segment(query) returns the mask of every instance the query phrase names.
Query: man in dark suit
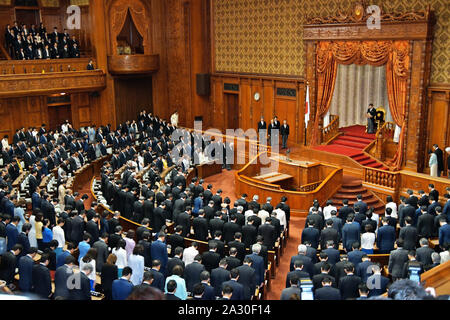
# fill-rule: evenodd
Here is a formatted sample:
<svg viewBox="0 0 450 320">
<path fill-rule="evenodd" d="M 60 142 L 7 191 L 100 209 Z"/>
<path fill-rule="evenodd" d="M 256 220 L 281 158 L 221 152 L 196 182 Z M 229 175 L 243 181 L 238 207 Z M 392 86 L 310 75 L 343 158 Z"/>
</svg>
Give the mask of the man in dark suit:
<svg viewBox="0 0 450 320">
<path fill-rule="evenodd" d="M 264 260 L 259 254 L 261 251 L 261 245 L 257 243 L 252 246 L 252 254 L 247 255 L 246 257 L 248 257 L 253 261 L 252 266 L 253 269 L 255 269 L 256 275 L 256 282 L 258 286 L 262 286 L 264 282 L 265 269 L 264 264 Z"/>
<path fill-rule="evenodd" d="M 214 218 L 209 221 L 209 230 L 212 236 L 216 231 L 221 231 L 223 234 L 223 227 L 225 223 L 222 219 L 222 215 L 221 211 L 216 211 L 214 215 Z"/>
<path fill-rule="evenodd" d="M 307 227 L 303 229 L 301 239 L 301 243 L 305 244 L 305 241 L 310 241 L 312 248 L 313 246 L 316 250 L 318 247 L 320 235 L 320 234 L 319 230 L 314 227 L 314 220 L 310 219 L 307 219 Z"/>
<path fill-rule="evenodd" d="M 184 278 L 186 282 L 186 288 L 188 292 L 192 292 L 194 285 L 200 282 L 200 275 L 205 269 L 204 265 L 202 263 L 202 256 L 199 254 L 195 256 L 194 261 L 186 266 L 184 270 Z"/>
<path fill-rule="evenodd" d="M 315 300 L 340 300 L 342 299 L 341 294 L 339 289 L 332 287 L 332 279 L 329 277 L 325 277 L 322 281 L 322 287 L 316 290 L 315 293 Z"/>
<path fill-rule="evenodd" d="M 242 241 L 242 233 L 238 232 L 236 232 L 234 236 L 234 240 L 229 242 L 228 245 L 229 248 L 236 248 L 237 252 L 236 258 L 240 260 L 242 262 L 245 256 L 246 250 L 245 244 Z"/>
<path fill-rule="evenodd" d="M 229 252 L 229 256 L 226 257 L 227 261 L 227 268 L 229 271 L 242 265 L 242 260 L 241 260 L 237 258 L 238 250 L 237 251 L 236 247 L 230 247 Z"/>
<path fill-rule="evenodd" d="M 230 216 L 230 221 L 224 223 L 223 228 L 224 242 L 227 244 L 235 239 L 234 238 L 234 237 L 236 233 L 241 231 L 241 227 L 237 223 L 237 219 L 235 215 L 234 214 Z"/>
<path fill-rule="evenodd" d="M 291 278 L 295 277 L 299 279 L 299 281 L 298 285 L 300 285 L 300 280 L 305 279 L 311 280 L 309 273 L 303 271 L 303 266 L 304 268 L 303 262 L 300 260 L 296 260 L 294 263 L 294 270 L 289 272 L 286 277 L 286 288 L 288 288 L 289 287 L 291 282 Z"/>
<path fill-rule="evenodd" d="M 92 236 L 91 241 L 92 244 L 99 240 L 100 221 L 100 215 L 98 214 L 96 214 L 93 218 L 86 223 L 86 227 L 85 228 L 86 232 L 90 234 Z"/>
<path fill-rule="evenodd" d="M 359 207 L 359 211 L 361 215 L 365 215 L 368 208 L 367 203 L 364 202 L 361 194 L 358 194 L 356 198 L 357 201 L 355 202 L 354 207 L 355 210 L 355 207 Z M 356 210 L 355 211 L 356 213 Z"/>
<path fill-rule="evenodd" d="M 331 265 L 326 262 L 321 265 L 320 269 L 320 273 L 316 274 L 312 279 L 313 285 L 315 290 L 322 288 L 322 282 L 324 278 L 329 277 L 332 281 L 332 286 L 337 289 L 337 285 L 334 277 L 333 277 L 329 274 L 331 270 Z"/>
<path fill-rule="evenodd" d="M 214 288 L 210 285 L 210 274 L 209 272 L 205 270 L 206 271 L 202 271 L 200 275 L 200 284 L 203 286 L 204 290 L 202 298 L 202 300 L 216 300 L 215 292 Z"/>
<path fill-rule="evenodd" d="M 352 244 L 352 251 L 348 252 L 347 254 L 349 262 L 350 262 L 354 265 L 355 269 L 362 261 L 362 257 L 364 256 L 364 252 L 360 250 L 360 243 L 356 241 Z"/>
<path fill-rule="evenodd" d="M 419 192 L 418 192 L 420 196 L 418 200 L 418 203 L 419 207 L 424 206 L 428 207 L 428 206 L 430 203 L 429 198 L 423 190 L 419 190 Z"/>
<path fill-rule="evenodd" d="M 340 253 L 338 249 L 336 249 L 336 247 L 333 241 L 332 240 L 328 240 L 330 241 L 327 241 L 325 249 L 322 251 L 327 254 L 328 258 L 327 262 L 331 265 L 333 265 L 340 261 Z"/>
<path fill-rule="evenodd" d="M 417 230 L 412 224 L 413 219 L 410 217 L 406 217 L 405 220 L 405 227 L 401 228 L 399 234 L 399 239 L 402 239 L 404 243 L 404 249 L 407 250 L 415 250 L 417 245 L 418 235 Z"/>
<path fill-rule="evenodd" d="M 187 206 L 185 211 L 180 213 L 177 217 L 175 221 L 177 225 L 181 226 L 182 228 L 181 236 L 186 237 L 189 233 L 190 235 L 191 220 L 191 216 L 192 208 L 189 206 Z"/>
<path fill-rule="evenodd" d="M 55 288 L 54 297 L 60 297 L 66 299 L 70 299 L 70 293 L 69 289 L 67 285 L 69 278 L 74 275 L 73 268 L 77 260 L 71 255 L 70 255 L 65 258 L 64 264 L 56 269 L 54 283 L 55 281 Z M 75 284 L 75 280 L 71 280 Z"/>
<path fill-rule="evenodd" d="M 184 273 L 185 263 L 182 261 L 183 249 L 182 247 L 175 247 L 174 251 L 173 249 L 174 255 L 174 256 L 168 260 L 167 267 L 167 276 L 171 276 L 173 273 L 173 268 L 176 266 L 181 266 L 181 267 Z"/>
<path fill-rule="evenodd" d="M 26 255 L 21 257 L 18 262 L 19 276 L 19 289 L 24 293 L 32 291 L 32 272 L 34 264 L 34 259 L 37 253 L 37 248 L 33 247 L 28 250 Z"/>
<path fill-rule="evenodd" d="M 445 245 L 449 243 L 450 243 L 450 226 L 447 222 L 446 218 L 444 217 L 440 217 L 438 220 L 440 225 L 439 232 L 439 244 L 441 248 L 445 248 Z"/>
<path fill-rule="evenodd" d="M 239 270 L 235 268 L 230 271 L 230 280 L 226 281 L 222 283 L 222 290 L 225 286 L 229 286 L 233 288 L 233 293 L 231 299 L 232 300 L 244 300 L 244 286 L 240 283 L 238 282 L 239 278 Z"/>
<path fill-rule="evenodd" d="M 244 300 L 250 300 L 255 293 L 255 291 L 257 284 L 256 274 L 255 270 L 251 266 L 253 262 L 249 256 L 246 256 L 243 261 L 243 265 L 236 268 L 239 273 L 239 277 L 238 282 L 244 286 Z"/>
<path fill-rule="evenodd" d="M 161 261 L 157 259 L 156 259 L 152 261 L 152 268 L 150 271 L 153 277 L 153 282 L 152 280 L 151 286 L 157 288 L 163 292 L 164 292 L 165 281 L 165 277 L 164 276 L 160 271 L 161 265 Z"/>
<path fill-rule="evenodd" d="M 132 273 L 132 269 L 129 267 L 125 267 L 122 272 L 122 277 L 119 279 L 114 280 L 112 286 L 112 296 L 113 300 L 124 300 L 128 297 L 131 292 L 133 288 L 133 284 L 130 281 L 130 280 Z"/>
<path fill-rule="evenodd" d="M 403 249 L 403 240 L 399 238 L 396 242 L 398 248 L 392 251 L 391 252 L 389 258 L 388 269 L 389 273 L 392 277 L 393 281 L 397 280 L 402 278 L 402 274 L 403 268 L 404 263 L 408 261 L 408 250 Z"/>
<path fill-rule="evenodd" d="M 394 245 L 396 238 L 396 234 L 395 229 L 393 226 L 389 225 L 389 221 L 388 217 L 383 217 L 382 220 L 382 226 L 378 229 L 376 242 L 377 240 L 377 245 L 380 254 L 387 254 L 394 250 Z"/>
<path fill-rule="evenodd" d="M 168 244 L 174 249 L 178 247 L 184 248 L 184 237 L 182 236 L 183 228 L 181 225 L 177 225 L 175 228 L 175 233 L 170 235 L 168 235 L 167 244 Z M 172 252 L 171 256 L 173 256 L 175 250 L 172 250 Z"/>
<path fill-rule="evenodd" d="M 434 224 L 435 222 L 434 215 L 427 211 L 427 207 L 425 206 L 421 206 L 420 208 L 421 214 L 418 219 L 417 222 L 417 231 L 418 237 L 423 237 L 428 239 L 434 236 L 435 232 L 434 228 L 435 228 Z"/>
<path fill-rule="evenodd" d="M 339 288 L 343 300 L 347 299 L 356 298 L 360 295 L 359 294 L 358 288 L 361 283 L 361 278 L 355 275 L 354 274 L 355 269 L 353 264 L 351 263 L 347 263 L 347 264 L 344 268 L 344 270 L 346 274 L 347 275 L 341 278 L 340 277 Z"/>
<path fill-rule="evenodd" d="M 419 241 L 420 246 L 421 247 L 416 250 L 416 259 L 424 265 L 431 265 L 433 262 L 431 256 L 433 252 L 436 252 L 428 246 L 428 239 L 422 237 Z"/>
<path fill-rule="evenodd" d="M 242 227 L 242 240 L 247 248 L 248 248 L 253 244 L 256 242 L 257 230 L 257 228 L 253 225 L 254 221 L 253 216 L 248 217 L 248 223 L 243 226 Z"/>
<path fill-rule="evenodd" d="M 320 232 L 320 246 L 323 251 L 326 247 L 326 243 L 329 241 L 333 241 L 333 243 L 338 244 L 340 238 L 338 230 L 333 227 L 334 223 L 333 219 L 328 219 L 325 224 L 326 224 L 326 228 Z M 342 221 L 338 218 L 335 218 L 340 222 Z"/>
<path fill-rule="evenodd" d="M 83 212 L 79 212 L 75 210 L 71 211 L 76 215 L 72 218 L 71 223 L 71 241 L 78 247 L 78 243 L 82 241 L 84 232 L 85 230 L 85 223 L 84 218 L 85 220 L 85 214 L 83 210 Z"/>
<path fill-rule="evenodd" d="M 89 264 L 85 264 L 81 269 L 77 276 L 79 276 L 79 286 L 72 286 L 74 287 L 69 289 L 69 299 L 72 300 L 91 300 L 91 293 L 90 295 L 91 290 L 90 281 L 88 277 L 91 273 L 96 271 L 91 267 L 93 266 Z"/>
<path fill-rule="evenodd" d="M 261 116 L 261 120 L 258 123 L 257 127 L 259 138 L 259 143 L 264 145 L 267 144 L 267 126 L 263 116 Z"/>
<path fill-rule="evenodd" d="M 195 217 L 193 221 L 194 237 L 196 239 L 202 241 L 206 241 L 208 236 L 208 222 L 206 218 L 205 217 L 205 213 L 204 209 L 200 209 L 198 217 Z"/>
<path fill-rule="evenodd" d="M 351 251 L 352 245 L 355 242 L 360 242 L 360 228 L 359 224 L 353 222 L 354 218 L 353 219 L 353 215 L 349 215 L 345 224 L 342 229 L 342 242 L 344 247 L 347 252 Z"/>
<path fill-rule="evenodd" d="M 369 290 L 369 292 L 368 297 L 377 296 L 384 294 L 387 290 L 387 288 L 390 282 L 389 278 L 386 277 L 381 275 L 381 268 L 379 264 L 380 263 L 376 263 L 371 266 L 371 267 L 373 274 L 368 278 L 367 283 Z"/>
<path fill-rule="evenodd" d="M 220 296 L 222 285 L 224 282 L 230 280 L 230 271 L 227 270 L 227 260 L 224 258 L 220 260 L 219 265 L 217 268 L 212 269 L 211 274 L 211 283 L 212 287 L 214 287 L 216 296 Z"/>
<path fill-rule="evenodd" d="M 158 238 L 157 240 L 152 242 L 151 247 L 151 255 L 152 259 L 157 260 L 159 260 L 161 264 L 160 271 L 163 275 L 167 275 L 166 267 L 168 260 L 167 245 L 166 247 L 165 240 L 166 236 L 164 233 L 160 232 L 158 234 Z"/>
<path fill-rule="evenodd" d="M 289 125 L 288 125 L 286 120 L 283 120 L 283 124 L 280 128 L 280 132 L 282 139 L 282 149 L 286 149 L 287 147 L 287 142 L 289 134 Z"/>
<path fill-rule="evenodd" d="M 211 272 L 211 271 L 219 266 L 220 259 L 220 255 L 217 252 L 217 243 L 215 242 L 209 242 L 209 251 L 203 253 L 202 256 L 202 262 L 205 267 L 206 271 Z"/>
<path fill-rule="evenodd" d="M 4 253 L 0 256 L 0 279 L 5 280 L 7 285 L 11 284 L 14 279 L 15 271 L 17 264 L 17 257 L 22 253 L 23 247 L 19 244 L 15 244 L 11 249 L 11 250 Z"/>
<path fill-rule="evenodd" d="M 433 146 L 434 152 L 436 155 L 438 164 L 437 175 L 439 177 L 441 176 L 441 172 L 444 171 L 444 163 L 443 152 L 436 143 Z"/>
<path fill-rule="evenodd" d="M 276 231 L 275 227 L 271 224 L 272 219 L 271 217 L 267 217 L 266 216 L 265 223 L 259 226 L 258 229 L 258 235 L 264 236 L 263 237 L 263 244 L 268 247 L 268 250 L 272 250 L 274 248 L 276 240 L 277 240 L 278 236 L 276 233 Z"/>
<path fill-rule="evenodd" d="M 48 299 L 52 296 L 51 279 L 50 272 L 47 266 L 50 261 L 48 254 L 43 254 L 40 259 L 40 263 L 33 266 L 32 279 L 34 291 L 39 297 L 44 299 Z"/>
<path fill-rule="evenodd" d="M 298 255 L 293 256 L 291 257 L 290 266 L 290 271 L 294 271 L 294 263 L 297 259 L 298 260 L 302 261 L 304 266 L 303 270 L 309 273 L 311 279 L 314 275 L 314 266 L 312 262 L 310 257 L 306 256 L 307 248 L 307 246 L 301 243 L 298 247 Z"/>
</svg>

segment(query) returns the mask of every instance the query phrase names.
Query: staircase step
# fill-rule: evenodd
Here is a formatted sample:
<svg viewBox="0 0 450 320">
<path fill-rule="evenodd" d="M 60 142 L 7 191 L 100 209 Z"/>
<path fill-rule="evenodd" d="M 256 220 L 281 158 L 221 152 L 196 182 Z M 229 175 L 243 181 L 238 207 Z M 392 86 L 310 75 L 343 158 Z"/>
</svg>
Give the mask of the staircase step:
<svg viewBox="0 0 450 320">
<path fill-rule="evenodd" d="M 362 188 L 362 181 L 358 180 L 360 181 L 350 182 L 346 183 L 341 186 L 342 189 L 347 189 L 358 188 Z"/>
<path fill-rule="evenodd" d="M 352 159 L 358 162 L 371 158 L 364 154 L 358 154 L 360 155 L 355 155 L 351 156 Z"/>
<path fill-rule="evenodd" d="M 373 197 L 374 196 L 366 191 L 368 190 L 365 190 L 361 193 L 356 193 L 349 197 L 349 194 L 342 193 L 341 194 L 339 190 L 338 193 L 334 194 L 333 197 L 333 198 L 340 199 L 356 199 L 356 195 L 361 194 L 364 201 Z"/>
<path fill-rule="evenodd" d="M 367 145 L 371 143 L 373 140 L 371 139 L 358 136 L 354 136 L 345 134 L 338 137 L 341 139 L 344 139 L 350 141 L 358 142 L 359 143 L 363 143 Z"/>
<path fill-rule="evenodd" d="M 335 140 L 330 144 L 335 145 L 340 145 L 347 146 L 363 150 L 366 146 L 366 145 L 361 143 L 350 141 L 349 141 L 342 139 L 339 138 Z"/>
<path fill-rule="evenodd" d="M 368 166 L 374 165 L 378 163 L 376 160 L 369 158 L 366 160 L 362 161 L 358 161 L 361 165 Z"/>
</svg>

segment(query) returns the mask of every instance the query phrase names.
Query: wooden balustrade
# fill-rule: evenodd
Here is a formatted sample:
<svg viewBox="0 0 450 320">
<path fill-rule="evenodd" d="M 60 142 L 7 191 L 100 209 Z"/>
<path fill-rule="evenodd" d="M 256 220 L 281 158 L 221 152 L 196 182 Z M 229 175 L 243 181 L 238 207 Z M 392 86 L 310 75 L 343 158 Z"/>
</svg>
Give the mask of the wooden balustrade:
<svg viewBox="0 0 450 320">
<path fill-rule="evenodd" d="M 390 168 L 384 161 L 385 159 L 392 158 L 395 154 L 397 145 L 393 141 L 395 129 L 395 123 L 391 122 L 385 122 L 382 127 L 378 129 L 375 135 L 376 138 L 368 145 L 364 148 L 363 152 L 368 156 L 382 162 L 386 167 Z"/>
<path fill-rule="evenodd" d="M 339 116 L 337 115 L 330 115 L 330 121 L 329 125 L 322 129 L 321 136 L 321 141 L 323 144 L 327 144 L 337 136 L 340 134 L 339 131 Z"/>
<path fill-rule="evenodd" d="M 4 60 L 0 61 L 0 75 L 23 74 L 32 74 L 53 73 L 73 71 L 85 71 L 88 63 L 91 58 L 72 58 L 70 59 L 60 59 L 38 60 Z M 94 66 L 96 65 L 94 58 Z"/>
<path fill-rule="evenodd" d="M 394 189 L 398 186 L 399 178 L 399 172 L 393 172 L 377 169 L 366 167 L 364 169 L 363 182 L 384 187 L 387 188 Z"/>
<path fill-rule="evenodd" d="M 317 181 L 319 182 L 315 182 L 307 184 L 301 186 L 296 190 L 303 192 L 311 192 L 315 190 L 322 182 L 323 181 Z"/>
</svg>

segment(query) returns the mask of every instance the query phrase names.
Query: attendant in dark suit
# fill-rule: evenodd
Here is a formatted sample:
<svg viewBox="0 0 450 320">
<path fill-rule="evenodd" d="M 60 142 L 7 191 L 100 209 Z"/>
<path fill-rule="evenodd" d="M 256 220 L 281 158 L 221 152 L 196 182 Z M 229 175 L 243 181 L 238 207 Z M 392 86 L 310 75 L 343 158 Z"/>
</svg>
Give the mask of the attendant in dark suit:
<svg viewBox="0 0 450 320">
<path fill-rule="evenodd" d="M 34 259 L 37 253 L 37 248 L 34 247 L 29 249 L 28 253 L 20 258 L 18 262 L 19 276 L 19 289 L 24 293 L 32 291 L 32 273 L 34 264 Z"/>
<path fill-rule="evenodd" d="M 258 285 L 257 282 L 255 269 L 251 267 L 252 263 L 253 263 L 252 259 L 248 256 L 246 256 L 243 261 L 243 265 L 238 267 L 237 269 L 239 273 L 239 277 L 238 282 L 244 286 L 244 300 L 250 300 L 255 293 L 256 286 Z"/>
<path fill-rule="evenodd" d="M 352 263 L 348 263 L 344 268 L 344 270 L 346 274 L 347 275 L 341 278 L 340 277 L 339 288 L 343 300 L 347 299 L 356 298 L 360 295 L 358 290 L 359 286 L 361 283 L 361 278 L 355 275 L 354 274 L 354 266 Z"/>
<path fill-rule="evenodd" d="M 112 286 L 112 299 L 115 300 L 125 300 L 133 290 L 133 285 L 130 281 L 130 280 L 132 273 L 132 269 L 129 267 L 125 267 L 122 272 L 122 277 L 119 279 L 113 281 Z"/>
<path fill-rule="evenodd" d="M 205 214 L 204 209 L 200 209 L 199 212 L 199 216 L 194 218 L 193 223 L 194 234 L 194 238 L 201 241 L 206 241 L 208 236 L 208 222 L 206 218 L 205 219 Z"/>
<path fill-rule="evenodd" d="M 267 144 L 267 126 L 263 116 L 261 116 L 261 120 L 258 123 L 257 127 L 259 138 L 259 143 L 265 145 Z"/>
<path fill-rule="evenodd" d="M 44 299 L 48 299 L 52 296 L 51 279 L 50 272 L 47 267 L 50 261 L 48 254 L 43 254 L 40 259 L 40 263 L 33 266 L 32 279 L 34 291 L 40 298 Z"/>
<path fill-rule="evenodd" d="M 326 221 L 326 228 L 320 232 L 320 245 L 322 250 L 323 250 L 327 247 L 326 244 L 329 241 L 333 241 L 333 243 L 338 244 L 340 239 L 339 231 L 338 230 L 334 228 L 334 220 L 330 219 Z M 338 218 L 335 218 L 340 222 L 342 221 Z"/>
<path fill-rule="evenodd" d="M 437 176 L 439 177 L 441 176 L 441 172 L 444 171 L 443 151 L 441 150 L 437 144 L 435 144 L 433 145 L 434 153 L 435 153 L 437 157 L 438 167 L 437 172 Z"/>
</svg>

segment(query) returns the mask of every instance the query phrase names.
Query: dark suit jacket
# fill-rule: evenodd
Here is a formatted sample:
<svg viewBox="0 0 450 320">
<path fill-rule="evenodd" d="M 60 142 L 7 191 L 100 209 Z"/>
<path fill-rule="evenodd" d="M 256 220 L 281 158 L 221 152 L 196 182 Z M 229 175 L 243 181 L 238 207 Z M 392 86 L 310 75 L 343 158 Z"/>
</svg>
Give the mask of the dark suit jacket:
<svg viewBox="0 0 450 320">
<path fill-rule="evenodd" d="M 326 277 L 330 277 L 332 281 L 332 287 L 337 288 L 337 285 L 334 277 L 326 273 L 319 273 L 312 278 L 312 281 L 314 286 L 314 290 L 316 290 L 320 288 L 322 288 L 322 280 Z"/>
<path fill-rule="evenodd" d="M 406 226 L 400 229 L 399 238 L 403 239 L 404 243 L 403 247 L 407 250 L 415 250 L 416 248 L 418 237 L 418 233 L 416 228 L 412 226 Z"/>
<path fill-rule="evenodd" d="M 433 263 L 431 257 L 432 253 L 435 252 L 434 250 L 427 246 L 423 246 L 425 247 L 421 247 L 416 250 L 416 259 L 424 265 L 430 265 Z"/>
<path fill-rule="evenodd" d="M 394 250 L 390 253 L 388 266 L 389 274 L 391 274 L 393 278 L 401 278 L 402 276 L 402 272 L 404 263 L 408 261 L 408 250 L 406 250 L 402 248 L 401 249 L 397 248 L 398 249 Z"/>
<path fill-rule="evenodd" d="M 211 271 L 219 266 L 220 256 L 217 252 L 207 251 L 202 254 L 202 263 L 205 267 L 206 271 L 209 271 L 211 274 Z"/>
<path fill-rule="evenodd" d="M 34 290 L 34 292 L 42 298 L 47 299 L 52 292 L 51 285 L 51 281 L 50 272 L 48 268 L 40 264 L 36 264 L 33 266 L 32 279 Z"/>
<path fill-rule="evenodd" d="M 193 290 L 194 285 L 200 282 L 200 273 L 205 270 L 205 268 L 203 264 L 194 261 L 194 262 L 187 265 L 184 270 L 184 278 L 186 282 L 186 288 L 188 292 L 192 292 Z"/>
<path fill-rule="evenodd" d="M 360 262 L 361 264 L 362 258 L 362 257 L 364 254 L 365 253 L 359 250 L 354 250 L 349 252 L 348 253 L 348 260 L 354 264 L 355 268 L 355 270 Z"/>
<path fill-rule="evenodd" d="M 227 262 L 227 270 L 231 271 L 233 269 L 238 267 L 242 265 L 242 261 L 235 257 L 229 256 L 227 258 L 226 256 Z"/>
<path fill-rule="evenodd" d="M 286 288 L 290 287 L 290 281 L 292 277 L 297 276 L 300 282 L 301 279 L 311 279 L 311 278 L 307 272 L 300 270 L 295 270 L 289 272 L 286 277 Z M 300 284 L 299 282 L 298 284 Z"/>
<path fill-rule="evenodd" d="M 431 238 L 435 234 L 434 227 L 434 216 L 428 213 L 426 213 L 419 216 L 417 226 L 417 231 L 419 238 L 425 237 L 426 239 Z"/>
<path fill-rule="evenodd" d="M 153 287 L 157 288 L 163 292 L 164 292 L 165 283 L 165 279 L 164 275 L 160 272 L 152 268 L 150 272 L 152 273 L 154 279 L 151 285 Z"/>
<path fill-rule="evenodd" d="M 330 286 L 326 286 L 328 287 L 323 287 L 316 290 L 315 293 L 315 300 L 340 300 L 342 299 L 341 295 L 340 290 L 337 289 Z"/>
<path fill-rule="evenodd" d="M 244 287 L 242 284 L 235 280 L 229 280 L 222 283 L 222 288 L 227 285 L 231 286 L 233 289 L 232 295 L 230 300 L 244 300 Z"/>
<path fill-rule="evenodd" d="M 132 291 L 133 287 L 133 285 L 131 282 L 124 279 L 118 279 L 113 281 L 112 286 L 112 296 L 113 300 L 125 300 L 129 295 Z"/>
<path fill-rule="evenodd" d="M 230 222 L 226 222 L 223 226 L 223 238 L 225 243 L 227 243 L 234 240 L 234 236 L 236 232 L 241 232 L 241 226 L 236 223 Z"/>
<path fill-rule="evenodd" d="M 172 248 L 171 252 L 173 257 L 174 249 L 177 247 L 185 248 L 184 241 L 184 237 L 180 235 L 175 233 L 176 234 L 172 234 L 167 237 L 167 244 L 170 244 Z"/>
<path fill-rule="evenodd" d="M 201 217 L 197 217 L 193 219 L 194 238 L 201 241 L 205 241 L 207 240 L 208 232 L 208 222 L 206 218 Z"/>
<path fill-rule="evenodd" d="M 156 260 L 156 259 L 161 261 L 161 266 L 160 271 L 164 276 L 166 273 L 166 266 L 168 261 L 168 257 L 167 248 L 166 244 L 158 240 L 152 242 L 151 247 L 151 253 L 152 259 Z"/>
<path fill-rule="evenodd" d="M 311 246 L 317 249 L 318 247 L 319 242 L 320 234 L 319 230 L 313 227 L 308 227 L 304 229 L 303 229 L 302 233 L 301 242 L 304 243 L 307 241 L 309 241 L 311 242 Z"/>
<path fill-rule="evenodd" d="M 242 284 L 244 287 L 244 300 L 250 300 L 253 295 L 254 295 L 256 287 L 260 283 L 257 283 L 255 270 L 251 267 L 247 265 L 243 264 L 245 265 L 240 266 L 237 268 L 239 272 L 239 277 L 238 282 Z"/>
<path fill-rule="evenodd" d="M 185 264 L 181 259 L 177 257 L 172 257 L 174 258 L 170 258 L 167 263 L 167 276 L 171 276 L 173 274 L 172 271 L 174 267 L 178 265 L 182 267 L 184 271 L 185 265 Z"/>
<path fill-rule="evenodd" d="M 264 282 L 265 269 L 264 264 L 264 260 L 261 256 L 257 255 L 254 253 L 245 256 L 251 258 L 253 262 L 251 266 L 254 270 L 255 268 L 257 285 L 259 285 L 263 282 Z"/>
<path fill-rule="evenodd" d="M 216 267 L 218 268 L 214 268 L 211 272 L 211 286 L 214 287 L 216 296 L 220 296 L 221 295 L 222 285 L 223 282 L 230 280 L 230 272 L 227 270 L 221 267 Z"/>
<path fill-rule="evenodd" d="M 355 275 L 346 275 L 340 279 L 339 286 L 340 291 L 341 293 L 342 299 L 356 298 L 360 296 L 359 295 L 358 287 L 361 282 L 361 278 Z"/>
<path fill-rule="evenodd" d="M 88 277 L 82 272 L 79 273 L 80 279 L 80 286 L 79 288 L 75 287 L 74 288 L 69 290 L 70 298 L 70 300 L 91 300 L 90 287 L 90 281 Z"/>
<path fill-rule="evenodd" d="M 380 253 L 390 253 L 393 249 L 394 251 L 394 245 L 396 238 L 396 234 L 395 229 L 393 226 L 387 225 L 379 228 L 377 234 L 377 246 L 380 251 Z"/>
<path fill-rule="evenodd" d="M 19 259 L 18 265 L 19 271 L 19 287 L 21 291 L 26 292 L 30 292 L 32 288 L 32 273 L 34 262 L 32 258 L 28 256 L 24 256 Z"/>
<path fill-rule="evenodd" d="M 67 265 L 63 265 L 59 267 L 58 267 L 55 272 L 55 280 L 54 278 L 55 288 L 54 297 L 63 297 L 64 299 L 68 299 L 70 298 L 70 294 L 69 289 L 67 285 L 68 278 L 75 273 L 66 266 Z M 75 284 L 75 281 L 72 282 Z"/>
<path fill-rule="evenodd" d="M 252 247 L 250 246 L 256 243 L 257 232 L 257 228 L 255 226 L 248 224 L 247 224 L 242 227 L 242 240 L 247 248 L 248 248 Z"/>
<path fill-rule="evenodd" d="M 88 233 L 92 236 L 91 242 L 89 243 L 95 243 L 99 238 L 99 231 L 98 224 L 93 221 L 94 220 L 89 220 L 86 224 L 85 231 Z"/>
<path fill-rule="evenodd" d="M 312 262 L 311 263 L 311 258 L 305 255 L 299 254 L 292 257 L 291 256 L 290 267 L 290 271 L 293 271 L 294 269 L 294 263 L 297 259 L 298 260 L 302 261 L 304 265 L 303 269 L 304 271 L 309 273 L 311 279 L 314 275 L 314 266 Z"/>
<path fill-rule="evenodd" d="M 93 248 L 97 249 L 97 256 L 95 260 L 96 262 L 96 270 L 97 272 L 101 272 L 103 266 L 109 254 L 109 250 L 107 245 L 104 241 L 100 240 L 99 240 L 95 242 L 94 242 L 92 246 Z"/>
<path fill-rule="evenodd" d="M 340 261 L 340 254 L 339 250 L 332 248 L 328 248 L 323 251 L 323 252 L 327 253 L 328 257 L 328 263 L 331 265 L 333 265 Z"/>
<path fill-rule="evenodd" d="M 78 243 L 82 241 L 85 228 L 85 223 L 83 219 L 78 215 L 78 216 L 72 218 L 71 223 L 71 240 L 77 245 L 79 244 Z"/>
<path fill-rule="evenodd" d="M 240 260 L 242 262 L 245 256 L 246 252 L 246 248 L 244 243 L 235 240 L 230 242 L 229 241 L 228 246 L 229 248 L 234 247 L 237 249 L 237 253 L 236 258 Z"/>
<path fill-rule="evenodd" d="M 8 284 L 12 283 L 14 279 L 15 271 L 17 260 L 15 255 L 9 251 L 8 251 L 4 253 L 3 253 L 0 258 L 0 279 L 5 280 L 7 284 Z"/>
<path fill-rule="evenodd" d="M 330 228 L 325 228 L 320 234 L 320 244 L 322 251 L 325 247 L 326 249 L 326 242 L 332 240 L 336 246 L 337 245 L 339 244 L 339 238 L 340 238 L 338 230 L 332 227 Z"/>
<path fill-rule="evenodd" d="M 258 235 L 262 235 L 263 237 L 263 244 L 267 246 L 269 250 L 273 250 L 276 240 L 278 237 L 276 233 L 275 227 L 270 224 L 264 223 L 258 227 Z"/>
</svg>

